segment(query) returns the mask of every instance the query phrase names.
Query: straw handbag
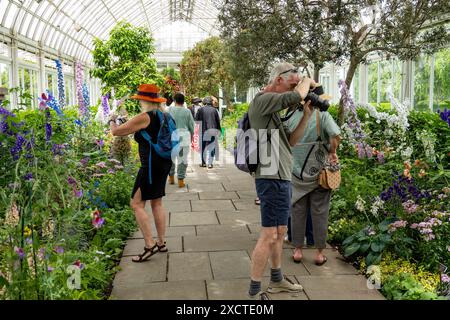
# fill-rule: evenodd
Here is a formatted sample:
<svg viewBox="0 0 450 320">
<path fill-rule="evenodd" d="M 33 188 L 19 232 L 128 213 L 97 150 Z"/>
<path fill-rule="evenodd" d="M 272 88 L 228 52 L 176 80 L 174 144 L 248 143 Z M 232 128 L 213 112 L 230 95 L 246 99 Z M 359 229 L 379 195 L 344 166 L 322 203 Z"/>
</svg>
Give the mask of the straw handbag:
<svg viewBox="0 0 450 320">
<path fill-rule="evenodd" d="M 325 164 L 320 173 L 319 178 L 319 184 L 322 188 L 327 189 L 336 190 L 339 186 L 341 182 L 340 164 L 338 163 L 333 165 L 331 164 Z M 320 112 L 316 111 L 316 126 L 317 134 L 320 141 L 320 124 L 319 113 Z"/>
</svg>

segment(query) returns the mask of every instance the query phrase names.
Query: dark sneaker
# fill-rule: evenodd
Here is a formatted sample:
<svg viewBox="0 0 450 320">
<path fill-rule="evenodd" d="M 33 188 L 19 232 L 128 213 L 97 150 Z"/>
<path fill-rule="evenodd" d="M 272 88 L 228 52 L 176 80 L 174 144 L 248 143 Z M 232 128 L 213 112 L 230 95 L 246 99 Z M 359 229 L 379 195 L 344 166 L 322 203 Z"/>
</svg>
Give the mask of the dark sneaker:
<svg viewBox="0 0 450 320">
<path fill-rule="evenodd" d="M 303 288 L 300 284 L 296 284 L 286 277 L 284 277 L 280 282 L 276 282 L 270 281 L 269 288 L 268 286 L 267 292 L 271 293 L 290 292 L 299 292 L 303 290 Z"/>
<path fill-rule="evenodd" d="M 213 165 L 211 163 L 209 166 L 208 164 L 208 169 L 212 169 L 213 167 Z"/>
</svg>

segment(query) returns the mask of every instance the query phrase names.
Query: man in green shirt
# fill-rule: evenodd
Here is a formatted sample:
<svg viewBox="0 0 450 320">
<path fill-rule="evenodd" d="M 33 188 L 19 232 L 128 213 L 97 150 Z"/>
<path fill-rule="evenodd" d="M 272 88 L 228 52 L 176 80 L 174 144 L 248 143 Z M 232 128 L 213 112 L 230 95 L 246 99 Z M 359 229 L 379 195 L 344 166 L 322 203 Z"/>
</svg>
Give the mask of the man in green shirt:
<svg viewBox="0 0 450 320">
<path fill-rule="evenodd" d="M 180 136 L 180 146 L 182 147 L 179 155 L 173 161 L 169 176 L 169 183 L 174 185 L 174 176 L 176 168 L 176 162 L 178 162 L 177 174 L 179 187 L 181 188 L 185 186 L 184 180 L 186 175 L 186 171 L 188 163 L 188 154 L 191 142 L 191 138 L 194 133 L 194 120 L 190 111 L 184 105 L 185 98 L 183 94 L 178 93 L 174 96 L 175 106 L 168 107 L 168 113 L 174 118 L 179 136 Z"/>
<path fill-rule="evenodd" d="M 312 109 L 307 102 L 304 106 L 304 117 L 291 133 L 283 124 L 278 111 L 297 105 L 303 101 L 310 89 L 315 83 L 312 79 L 304 78 L 301 82 L 297 70 L 291 63 L 279 63 L 273 69 L 270 74 L 268 86 L 262 92 L 258 93 L 250 104 L 248 114 L 251 127 L 258 133 L 260 162 L 255 177 L 256 188 L 260 203 L 262 227 L 261 233 L 252 255 L 251 278 L 249 294 L 250 299 L 266 299 L 267 295 L 261 291 L 261 282 L 267 262 L 270 258 L 271 266 L 271 280 L 267 291 L 271 293 L 286 292 L 297 292 L 302 290 L 302 286 L 294 283 L 283 277 L 281 270 L 281 258 L 283 241 L 287 230 L 287 223 L 290 212 L 292 160 L 292 154 L 289 140 L 298 141 L 302 136 Z"/>
</svg>

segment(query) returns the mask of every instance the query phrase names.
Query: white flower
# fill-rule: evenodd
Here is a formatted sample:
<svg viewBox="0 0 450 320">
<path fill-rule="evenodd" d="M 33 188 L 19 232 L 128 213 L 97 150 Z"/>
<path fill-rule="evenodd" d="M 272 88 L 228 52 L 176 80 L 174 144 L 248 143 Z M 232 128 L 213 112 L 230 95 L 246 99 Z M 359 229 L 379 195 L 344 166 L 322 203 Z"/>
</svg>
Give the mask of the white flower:
<svg viewBox="0 0 450 320">
<path fill-rule="evenodd" d="M 371 207 L 370 211 L 374 217 L 378 217 L 378 213 L 380 209 L 382 209 L 384 205 L 384 201 L 379 197 L 377 196 L 374 200 Z"/>
<path fill-rule="evenodd" d="M 360 195 L 358 195 L 357 198 L 357 200 L 355 204 L 356 209 L 361 212 L 365 212 L 365 206 L 366 202 L 364 201 Z"/>
</svg>

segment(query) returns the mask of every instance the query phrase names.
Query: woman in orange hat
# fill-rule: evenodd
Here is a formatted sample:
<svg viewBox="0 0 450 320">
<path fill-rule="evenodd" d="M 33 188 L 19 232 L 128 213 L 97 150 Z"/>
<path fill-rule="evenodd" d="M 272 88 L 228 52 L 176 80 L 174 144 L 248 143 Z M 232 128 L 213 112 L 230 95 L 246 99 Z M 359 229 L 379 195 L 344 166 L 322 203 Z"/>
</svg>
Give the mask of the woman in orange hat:
<svg viewBox="0 0 450 320">
<path fill-rule="evenodd" d="M 138 93 L 130 98 L 139 100 L 142 112 L 127 122 L 120 125 L 116 124 L 116 116 L 111 117 L 109 121 L 111 132 L 114 136 L 125 136 L 134 133 L 134 137 L 139 146 L 139 153 L 141 165 L 137 175 L 134 187 L 132 192 L 130 205 L 134 211 L 136 219 L 145 241 L 145 246 L 142 253 L 131 260 L 134 262 L 141 262 L 146 261 L 153 255 L 158 252 L 168 252 L 165 241 L 166 213 L 162 203 L 162 197 L 165 196 L 165 186 L 172 163 L 171 159 L 166 159 L 159 156 L 146 138 L 156 143 L 161 121 L 157 110 L 161 112 L 164 110 L 160 103 L 166 102 L 166 99 L 159 96 L 160 89 L 155 85 L 151 84 L 141 84 L 138 89 Z M 147 200 L 151 200 L 151 206 L 156 226 L 157 234 L 157 241 L 153 239 L 151 228 L 151 221 L 145 210 L 145 204 Z"/>
</svg>

